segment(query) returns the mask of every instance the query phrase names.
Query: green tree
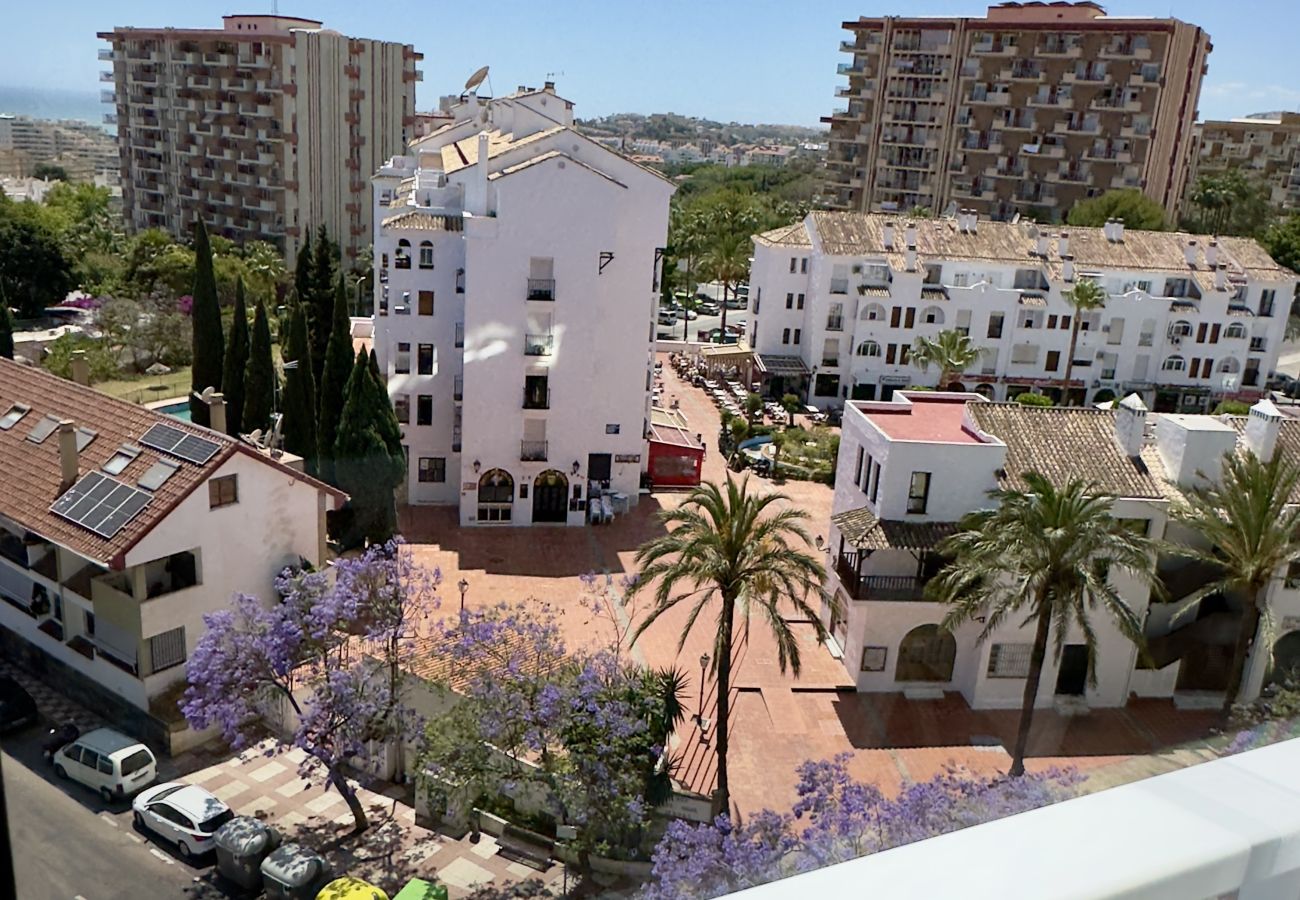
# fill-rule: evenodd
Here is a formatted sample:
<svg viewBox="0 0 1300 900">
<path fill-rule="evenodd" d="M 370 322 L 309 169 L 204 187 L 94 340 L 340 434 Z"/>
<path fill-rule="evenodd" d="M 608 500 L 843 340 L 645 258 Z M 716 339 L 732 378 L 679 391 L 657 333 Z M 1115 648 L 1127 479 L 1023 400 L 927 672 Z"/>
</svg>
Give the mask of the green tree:
<svg viewBox="0 0 1300 900">
<path fill-rule="evenodd" d="M 33 170 L 33 177 L 38 179 L 65 182 L 69 181 L 69 177 L 66 169 L 60 165 L 42 162 L 36 165 Z"/>
<path fill-rule="evenodd" d="M 14 324 L 12 314 L 3 290 L 0 288 L 0 357 L 8 359 L 14 359 L 14 343 L 13 336 Z"/>
<path fill-rule="evenodd" d="M 243 423 L 245 403 L 245 381 L 250 355 L 250 342 L 243 280 L 239 279 L 237 284 L 231 329 L 226 348 L 223 370 L 223 392 L 227 406 L 227 432 L 235 437 L 240 433 Z"/>
<path fill-rule="evenodd" d="M 1044 407 L 1050 407 L 1054 406 L 1052 399 L 1046 395 L 1029 392 L 1024 392 L 1019 394 L 1014 398 L 1017 403 L 1023 406 Z"/>
<path fill-rule="evenodd" d="M 722 237 L 705 258 L 704 265 L 711 277 L 723 285 L 722 297 L 721 326 L 725 336 L 727 313 L 726 301 L 729 289 L 748 278 L 749 269 L 749 259 L 751 244 L 748 237 L 735 234 L 730 234 Z"/>
<path fill-rule="evenodd" d="M 289 334 L 283 365 L 285 373 L 281 410 L 283 418 L 281 427 L 285 449 L 303 458 L 305 472 L 316 475 L 319 455 L 316 394 L 306 322 L 306 314 L 300 302 L 292 308 Z"/>
<path fill-rule="evenodd" d="M 799 638 L 789 623 L 792 618 L 813 623 L 818 642 L 827 638 L 819 612 L 807 604 L 806 596 L 822 596 L 823 566 L 801 547 L 812 544 L 803 523 L 808 517 L 777 492 L 759 496 L 749 493 L 747 479 L 738 483 L 728 474 L 725 489 L 709 482 L 698 486 L 680 506 L 661 515 L 668 533 L 641 546 L 635 558 L 640 571 L 634 590 L 654 584 L 654 604 L 633 634 L 634 643 L 661 615 L 687 600 L 692 606 L 678 642 L 679 653 L 700 614 L 707 608 L 718 615 L 712 650 L 712 671 L 716 679 L 717 811 L 730 813 L 728 759 L 731 676 L 738 615 L 745 630 L 752 613 L 766 620 L 776 641 L 779 667 L 798 677 L 801 671 Z"/>
<path fill-rule="evenodd" d="M 1096 645 L 1091 615 L 1100 606 L 1127 638 L 1142 646 L 1142 622 L 1107 579 L 1110 566 L 1120 567 L 1154 586 L 1154 543 L 1111 516 L 1113 498 L 1098 493 L 1094 486 L 1076 478 L 1060 489 L 1036 471 L 1023 474 L 1025 490 L 996 490 L 990 494 L 997 508 L 972 513 L 963 519 L 960 531 L 940 544 L 939 551 L 953 560 L 927 587 L 932 596 L 950 605 L 941 627 L 950 630 L 973 619 L 984 623 L 978 639 L 982 643 L 1007 622 L 1034 624 L 1035 630 L 1010 775 L 1021 776 L 1049 638 L 1059 661 L 1069 629 L 1075 624 L 1087 649 L 1089 682 L 1095 683 Z"/>
<path fill-rule="evenodd" d="M 1267 188 L 1257 179 L 1246 175 L 1240 168 L 1231 168 L 1221 173 L 1199 176 L 1189 191 L 1190 208 L 1182 224 L 1193 231 L 1210 234 L 1224 234 L 1254 236 L 1263 230 L 1272 213 Z"/>
<path fill-rule="evenodd" d="M 330 483 L 336 482 L 333 463 L 336 439 L 347 397 L 347 385 L 353 366 L 351 327 L 344 274 L 340 273 L 337 282 L 331 328 L 327 345 L 318 401 L 319 405 L 320 469 L 323 479 Z"/>
<path fill-rule="evenodd" d="M 363 350 L 358 352 L 347 386 L 347 396 L 339 426 L 334 455 L 335 475 L 339 487 L 351 497 L 341 517 L 340 539 L 345 547 L 385 541 L 396 532 L 395 491 L 405 477 L 406 463 L 401 444 L 400 428 L 383 382 L 375 377 L 367 354 Z"/>
<path fill-rule="evenodd" d="M 1137 189 L 1112 189 L 1096 197 L 1080 201 L 1067 214 L 1067 224 L 1075 226 L 1100 227 L 1112 219 L 1120 219 L 1128 228 L 1144 230 L 1165 230 L 1167 226 L 1163 207 Z"/>
<path fill-rule="evenodd" d="M 340 277 L 340 269 L 338 260 L 339 248 L 329 237 L 326 227 L 322 225 L 318 228 L 316 244 L 312 254 L 311 284 L 309 296 L 300 297 L 307 315 L 307 324 L 313 363 L 313 373 L 318 385 L 322 382 L 327 346 L 330 338 L 335 301 L 336 286 Z"/>
<path fill-rule="evenodd" d="M 201 393 L 205 388 L 222 389 L 224 358 L 224 343 L 221 314 L 212 264 L 212 257 L 207 230 L 203 220 L 197 218 L 194 229 L 195 271 L 191 314 L 192 324 L 192 391 Z M 192 394 L 189 400 L 192 421 L 206 427 L 209 423 L 209 410 L 204 402 Z"/>
<path fill-rule="evenodd" d="M 57 234 L 35 204 L 10 202 L 0 195 L 0 289 L 17 310 L 20 318 L 33 318 L 41 315 L 45 308 L 62 302 L 74 284 L 72 265 L 62 250 Z"/>
<path fill-rule="evenodd" d="M 781 399 L 780 403 L 782 407 L 788 414 L 788 425 L 793 426 L 795 421 L 794 416 L 804 407 L 800 397 L 791 393 L 787 393 Z"/>
<path fill-rule="evenodd" d="M 296 295 L 300 302 L 306 301 L 311 295 L 314 288 L 315 266 L 312 252 L 311 233 L 309 229 L 305 231 L 308 236 L 298 251 L 295 265 L 294 288 Z"/>
<path fill-rule="evenodd" d="M 276 379 L 269 322 L 264 301 L 259 297 L 255 309 L 244 382 L 244 405 L 242 417 L 242 432 L 250 433 L 268 428 L 275 401 Z"/>
<path fill-rule="evenodd" d="M 1091 279 L 1080 278 L 1073 289 L 1064 293 L 1064 297 L 1073 309 L 1070 340 L 1067 360 L 1061 384 L 1062 405 L 1069 405 L 1069 392 L 1080 325 L 1081 314 L 1104 307 L 1107 299 L 1107 294 L 1101 284 Z"/>
<path fill-rule="evenodd" d="M 1186 502 L 1172 509 L 1174 519 L 1199 533 L 1209 545 L 1208 549 L 1178 544 L 1176 552 L 1206 564 L 1216 571 L 1218 576 L 1188 597 L 1185 606 L 1192 606 L 1214 593 L 1240 599 L 1243 606 L 1223 706 L 1223 716 L 1228 717 L 1242 690 L 1247 660 L 1259 636 L 1260 624 L 1267 611 L 1267 593 L 1272 582 L 1288 564 L 1300 558 L 1300 507 L 1292 504 L 1300 483 L 1300 469 L 1279 452 L 1266 463 L 1249 451 L 1243 456 L 1230 453 L 1224 457 L 1221 480 L 1186 493 Z"/>
<path fill-rule="evenodd" d="M 974 345 L 968 336 L 955 329 L 947 329 L 939 332 L 933 339 L 922 336 L 916 338 L 911 351 L 911 361 L 923 372 L 928 372 L 931 365 L 937 366 L 940 372 L 938 386 L 941 391 L 950 385 L 953 379 L 980 358 L 982 351 Z"/>
<path fill-rule="evenodd" d="M 1269 227 L 1260 238 L 1260 242 L 1274 260 L 1294 272 L 1300 272 L 1300 213 L 1294 213 Z"/>
</svg>

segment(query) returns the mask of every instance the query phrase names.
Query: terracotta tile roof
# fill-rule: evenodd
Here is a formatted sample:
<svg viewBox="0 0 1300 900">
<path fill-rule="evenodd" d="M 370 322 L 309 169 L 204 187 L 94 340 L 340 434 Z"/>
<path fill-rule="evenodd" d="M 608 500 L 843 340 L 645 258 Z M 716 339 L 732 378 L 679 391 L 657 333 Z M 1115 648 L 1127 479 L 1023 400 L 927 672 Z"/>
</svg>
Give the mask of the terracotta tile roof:
<svg viewBox="0 0 1300 900">
<path fill-rule="evenodd" d="M 450 174 L 466 167 L 474 165 L 478 162 L 478 135 L 475 134 L 442 147 L 441 152 L 444 173 Z M 489 132 L 488 147 L 488 158 L 490 159 L 516 148 L 537 142 L 566 130 L 564 126 L 557 125 L 516 139 L 513 134 L 498 130 Z"/>
<path fill-rule="evenodd" d="M 983 261 L 1037 268 L 1056 280 L 1062 279 L 1059 239 L 1061 230 L 1068 232 L 1070 253 L 1077 273 L 1101 269 L 1123 269 L 1190 274 L 1205 293 L 1213 290 L 1214 274 L 1204 257 L 1208 237 L 1179 232 L 1160 232 L 1125 229 L 1122 241 L 1107 240 L 1101 228 L 1047 226 L 1047 257 L 1038 257 L 1031 224 L 980 220 L 974 232 L 960 232 L 952 219 L 915 220 L 918 266 L 927 259 Z M 895 270 L 906 266 L 904 251 L 906 217 L 877 214 L 813 211 L 806 221 L 815 229 L 824 252 L 830 255 L 884 257 Z M 1238 237 L 1218 237 L 1219 262 L 1226 264 L 1230 279 L 1241 275 L 1264 280 L 1285 280 L 1296 275 L 1274 261 L 1255 240 Z M 894 223 L 894 248 L 885 250 L 884 225 Z M 1197 241 L 1194 266 L 1188 264 L 1184 252 L 1189 241 Z"/>
<path fill-rule="evenodd" d="M 1008 446 L 1003 472 L 999 473 L 1000 484 L 1005 488 L 1018 490 L 1026 488 L 1022 475 L 1027 471 L 1036 471 L 1061 487 L 1076 476 L 1095 483 L 1101 491 L 1116 497 L 1141 498 L 1162 498 L 1163 492 L 1143 459 L 1126 457 L 1114 438 L 1114 411 L 1071 407 L 1052 408 L 1028 407 L 1013 403 L 972 403 L 966 408 L 980 430 L 1001 440 Z"/>
<path fill-rule="evenodd" d="M 847 543 L 860 550 L 903 549 L 909 550 L 930 549 L 956 531 L 956 524 L 944 522 L 914 522 L 894 520 L 880 520 L 865 507 L 839 513 L 831 517 L 832 523 L 836 525 Z"/>
<path fill-rule="evenodd" d="M 811 247 L 811 240 L 804 222 L 801 221 L 792 225 L 784 226 L 753 236 L 755 241 L 766 245 L 774 245 L 804 247 Z"/>
<path fill-rule="evenodd" d="M 883 287 L 863 286 L 858 289 L 859 295 L 866 297 L 887 298 L 891 296 L 890 289 Z M 946 298 L 946 291 L 943 296 Z"/>
<path fill-rule="evenodd" d="M 421 230 L 459 232 L 463 230 L 463 219 L 459 216 L 437 215 L 415 209 L 395 214 L 384 219 L 382 223 L 384 228 L 400 230 Z"/>
<path fill-rule="evenodd" d="M 169 512 L 234 454 L 241 452 L 285 471 L 343 500 L 346 495 L 273 460 L 249 446 L 227 436 L 109 396 L 41 370 L 0 358 L 0 416 L 17 403 L 32 408 L 12 428 L 0 431 L 0 515 L 54 543 L 111 568 L 123 568 L 125 553 L 164 519 Z M 134 487 L 140 477 L 163 458 L 180 464 L 174 473 L 153 493 L 151 502 L 109 540 L 50 512 L 50 507 L 60 495 L 61 465 L 57 432 L 38 444 L 26 440 L 34 425 L 47 415 L 69 420 L 97 434 L 79 453 L 79 477 L 98 470 L 126 443 L 140 450 L 114 479 Z M 204 466 L 180 461 L 140 443 L 141 436 L 152 426 L 160 423 L 215 442 L 221 448 Z"/>
</svg>

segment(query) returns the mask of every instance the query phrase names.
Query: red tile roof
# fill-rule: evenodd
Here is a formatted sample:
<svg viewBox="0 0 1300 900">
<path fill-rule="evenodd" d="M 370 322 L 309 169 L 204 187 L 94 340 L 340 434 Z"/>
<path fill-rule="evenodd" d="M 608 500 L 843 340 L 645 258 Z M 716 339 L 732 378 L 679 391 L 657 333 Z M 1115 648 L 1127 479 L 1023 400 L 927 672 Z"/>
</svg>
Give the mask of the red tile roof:
<svg viewBox="0 0 1300 900">
<path fill-rule="evenodd" d="M 112 397 L 41 370 L 0 358 L 0 416 L 17 403 L 31 408 L 10 430 L 0 430 L 0 515 L 54 543 L 111 568 L 123 568 L 125 554 L 235 453 L 242 453 L 290 473 L 341 500 L 346 496 L 333 488 L 299 473 L 230 437 Z M 161 458 L 180 464 L 176 471 L 153 493 L 151 502 L 109 540 L 50 512 L 50 508 L 60 494 L 61 468 L 57 431 L 38 444 L 26 440 L 34 425 L 47 415 L 70 420 L 80 427 L 97 433 L 79 454 L 79 477 L 101 469 L 124 443 L 139 448 L 139 454 L 114 478 L 131 486 Z M 139 439 L 153 425 L 161 423 L 215 442 L 221 449 L 203 466 L 180 461 L 141 444 Z"/>
</svg>

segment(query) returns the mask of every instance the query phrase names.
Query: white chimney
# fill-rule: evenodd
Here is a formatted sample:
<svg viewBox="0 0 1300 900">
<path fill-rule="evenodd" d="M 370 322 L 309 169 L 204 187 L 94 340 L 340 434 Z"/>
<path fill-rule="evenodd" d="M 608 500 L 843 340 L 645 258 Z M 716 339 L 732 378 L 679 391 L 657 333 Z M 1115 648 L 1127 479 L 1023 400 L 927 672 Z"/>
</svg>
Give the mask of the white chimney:
<svg viewBox="0 0 1300 900">
<path fill-rule="evenodd" d="M 1114 219 L 1112 218 L 1106 220 L 1102 227 L 1103 235 L 1107 241 L 1115 241 L 1113 230 Z"/>
<path fill-rule="evenodd" d="M 913 246 L 908 246 L 905 250 L 905 267 L 907 272 L 915 272 L 917 267 L 917 249 Z"/>
<path fill-rule="evenodd" d="M 1144 443 L 1146 418 L 1148 410 L 1138 393 L 1131 393 L 1120 401 L 1116 407 L 1115 426 L 1115 438 L 1121 450 L 1126 456 L 1135 457 L 1140 455 Z"/>
<path fill-rule="evenodd" d="M 489 136 L 488 132 L 484 131 L 478 134 L 477 147 L 477 163 L 475 175 L 475 192 L 478 196 L 470 212 L 479 215 L 487 216 L 488 196 L 488 180 Z"/>
<path fill-rule="evenodd" d="M 883 242 L 885 250 L 893 250 L 895 238 L 895 226 L 893 220 L 886 220 L 883 226 Z"/>
<path fill-rule="evenodd" d="M 89 364 L 84 350 L 74 350 L 71 355 L 71 372 L 72 380 L 77 384 L 84 386 L 89 386 L 90 382 L 90 373 Z"/>
<path fill-rule="evenodd" d="M 917 232 L 917 226 L 913 223 L 908 223 L 905 230 L 905 240 L 907 248 L 916 248 Z"/>
<path fill-rule="evenodd" d="M 1059 237 L 1058 246 L 1058 252 L 1060 257 L 1064 258 L 1069 256 L 1069 236 L 1067 232 L 1062 232 Z"/>
<path fill-rule="evenodd" d="M 1040 233 L 1036 240 L 1035 252 L 1039 257 L 1046 258 L 1048 251 L 1048 236 L 1044 233 Z"/>
<path fill-rule="evenodd" d="M 1279 434 L 1283 416 L 1271 400 L 1263 399 L 1250 408 L 1244 434 L 1244 443 L 1261 461 L 1266 462 L 1271 460 Z"/>
<path fill-rule="evenodd" d="M 978 213 L 976 209 L 972 208 L 967 211 L 967 231 L 973 234 L 977 232 Z"/>
<path fill-rule="evenodd" d="M 60 495 L 77 481 L 79 471 L 79 456 L 77 446 L 77 435 L 74 422 L 70 420 L 61 420 L 58 425 L 58 435 L 61 470 L 61 476 Z"/>
<path fill-rule="evenodd" d="M 1226 264 L 1220 264 L 1215 268 L 1214 279 L 1214 286 L 1216 291 L 1226 291 L 1227 287 L 1227 268 Z"/>
<path fill-rule="evenodd" d="M 227 432 L 227 411 L 223 393 L 215 392 L 209 396 L 207 401 L 209 409 L 209 427 L 213 430 L 223 434 Z"/>
<path fill-rule="evenodd" d="M 1194 240 L 1189 240 L 1184 248 L 1185 259 L 1188 265 L 1195 267 L 1197 260 L 1197 242 Z"/>
<path fill-rule="evenodd" d="M 1218 245 L 1217 240 L 1210 240 L 1205 249 L 1205 254 L 1207 265 L 1212 269 L 1216 268 L 1218 264 Z"/>
<path fill-rule="evenodd" d="M 968 210 L 965 208 L 960 208 L 957 213 L 956 219 L 957 229 L 959 233 L 965 233 L 967 229 L 967 218 Z"/>
<path fill-rule="evenodd" d="M 1123 242 L 1124 237 L 1125 223 L 1120 219 L 1116 218 L 1113 223 L 1112 229 L 1115 242 Z"/>
<path fill-rule="evenodd" d="M 1072 259 L 1065 259 L 1062 263 L 1062 277 L 1065 282 L 1074 282 L 1074 264 Z"/>
</svg>

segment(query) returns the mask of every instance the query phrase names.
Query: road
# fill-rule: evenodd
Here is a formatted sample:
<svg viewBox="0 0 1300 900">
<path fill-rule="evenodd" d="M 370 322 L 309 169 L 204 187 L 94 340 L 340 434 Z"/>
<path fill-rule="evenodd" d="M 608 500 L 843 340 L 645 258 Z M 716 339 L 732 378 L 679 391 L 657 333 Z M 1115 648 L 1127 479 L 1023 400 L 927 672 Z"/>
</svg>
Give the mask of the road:
<svg viewBox="0 0 1300 900">
<path fill-rule="evenodd" d="M 721 325 L 721 316 L 701 316 L 686 323 L 689 340 L 697 340 L 697 334 L 702 331 L 706 332 Z M 657 335 L 660 339 L 671 340 L 682 340 L 683 319 L 679 316 L 677 323 L 672 326 L 658 325 Z M 749 310 L 728 309 L 727 314 L 727 324 L 731 325 L 749 321 Z M 716 299 L 721 298 L 721 285 L 713 283 L 701 283 L 697 288 Z"/>
</svg>

